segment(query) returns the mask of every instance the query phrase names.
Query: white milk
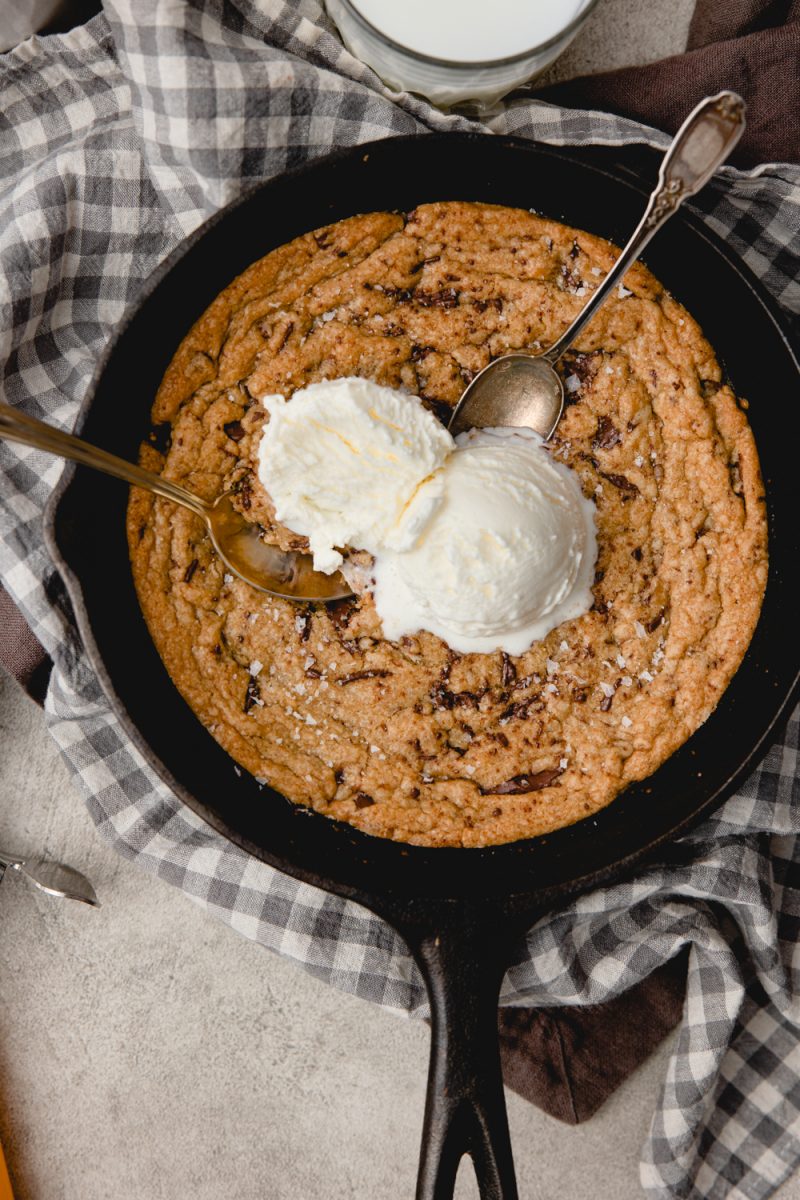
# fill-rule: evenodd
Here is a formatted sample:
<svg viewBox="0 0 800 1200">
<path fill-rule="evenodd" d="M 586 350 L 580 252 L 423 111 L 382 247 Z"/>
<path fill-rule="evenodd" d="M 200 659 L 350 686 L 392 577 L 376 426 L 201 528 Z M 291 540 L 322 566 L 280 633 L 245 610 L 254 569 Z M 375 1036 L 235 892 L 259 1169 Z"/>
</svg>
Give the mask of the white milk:
<svg viewBox="0 0 800 1200">
<path fill-rule="evenodd" d="M 350 52 L 373 69 L 391 88 L 419 93 L 445 108 L 469 99 L 486 113 L 500 97 L 539 74 L 566 48 L 598 0 L 325 0 L 327 9 Z"/>
<path fill-rule="evenodd" d="M 584 6 L 583 0 L 352 0 L 353 6 L 384 35 L 412 51 L 432 57 L 464 63 L 486 62 L 518 55 L 550 40 L 570 24 Z"/>
</svg>

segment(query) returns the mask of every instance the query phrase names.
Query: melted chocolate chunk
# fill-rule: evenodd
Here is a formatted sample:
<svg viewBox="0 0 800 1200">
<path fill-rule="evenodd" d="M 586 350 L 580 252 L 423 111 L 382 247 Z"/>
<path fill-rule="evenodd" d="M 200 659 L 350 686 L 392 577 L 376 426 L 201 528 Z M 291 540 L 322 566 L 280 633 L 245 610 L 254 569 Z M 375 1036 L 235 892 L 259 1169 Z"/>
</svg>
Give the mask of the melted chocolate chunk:
<svg viewBox="0 0 800 1200">
<path fill-rule="evenodd" d="M 526 719 L 532 711 L 541 711 L 544 706 L 539 693 L 525 700 L 513 703 L 501 713 L 498 719 L 498 723 L 502 725 L 507 723 L 513 719 Z"/>
<path fill-rule="evenodd" d="M 420 398 L 427 409 L 429 409 L 445 427 L 448 425 L 453 413 L 453 408 L 449 403 L 435 399 L 421 393 Z"/>
<path fill-rule="evenodd" d="M 480 313 L 485 313 L 487 309 L 492 308 L 497 312 L 501 312 L 504 306 L 504 301 L 499 296 L 490 298 L 475 300 L 473 304 L 476 310 Z"/>
<path fill-rule="evenodd" d="M 451 287 L 432 293 L 428 293 L 417 290 L 414 294 L 415 301 L 423 308 L 453 309 L 459 305 L 459 294 L 457 290 Z"/>
<path fill-rule="evenodd" d="M 252 494 L 253 488 L 251 472 L 246 472 L 238 477 L 230 487 L 231 494 L 238 496 L 243 509 L 249 510 L 252 503 Z"/>
<path fill-rule="evenodd" d="M 601 476 L 622 492 L 626 496 L 632 496 L 640 494 L 637 486 L 625 476 L 619 474 L 600 472 Z"/>
<path fill-rule="evenodd" d="M 294 322 L 289 322 L 278 345 L 275 349 L 275 353 L 279 353 L 286 345 L 294 329 Z"/>
<path fill-rule="evenodd" d="M 502 652 L 501 682 L 503 687 L 508 687 L 516 681 L 517 675 L 516 667 L 509 656 L 506 652 Z"/>
<path fill-rule="evenodd" d="M 602 350 L 587 352 L 573 352 L 564 356 L 564 371 L 565 375 L 575 374 L 583 385 L 590 383 L 597 373 L 602 357 Z"/>
<path fill-rule="evenodd" d="M 524 773 L 516 776 L 492 788 L 481 788 L 482 795 L 517 795 L 530 793 L 551 786 L 564 771 L 560 768 L 551 768 L 530 774 Z"/>
<path fill-rule="evenodd" d="M 743 483 L 740 465 L 738 461 L 730 461 L 728 469 L 732 489 L 737 496 L 743 495 Z"/>
<path fill-rule="evenodd" d="M 238 444 L 245 436 L 245 431 L 240 420 L 234 420 L 223 425 L 223 429 L 227 437 Z"/>
<path fill-rule="evenodd" d="M 342 631 L 348 626 L 357 608 L 357 601 L 353 598 L 347 598 L 342 600 L 333 602 L 327 606 L 327 612 L 332 622 L 337 630 Z"/>
<path fill-rule="evenodd" d="M 598 421 L 597 429 L 592 442 L 593 449 L 610 449 L 621 442 L 621 434 L 608 416 L 602 416 Z"/>
<path fill-rule="evenodd" d="M 561 273 L 564 289 L 574 292 L 579 288 L 583 286 L 583 280 L 578 272 L 571 270 L 568 264 L 564 263 L 561 268 Z"/>
<path fill-rule="evenodd" d="M 245 714 L 249 713 L 253 707 L 260 703 L 261 697 L 260 688 L 257 679 L 251 676 L 248 681 L 245 697 L 243 705 L 243 710 Z"/>
<path fill-rule="evenodd" d="M 647 632 L 652 633 L 657 629 L 664 619 L 666 612 L 666 608 L 661 608 L 650 621 L 648 621 L 645 625 Z"/>
<path fill-rule="evenodd" d="M 356 681 L 377 678 L 384 678 L 389 676 L 391 672 L 385 669 L 368 669 L 339 677 L 336 681 L 340 686 L 345 686 Z"/>
<path fill-rule="evenodd" d="M 430 694 L 431 701 L 437 709 L 451 710 L 457 707 L 469 707 L 475 709 L 479 707 L 480 700 L 477 694 L 468 691 L 456 692 L 451 691 L 439 683 L 432 690 Z"/>
<path fill-rule="evenodd" d="M 361 809 L 375 805 L 375 800 L 369 795 L 363 792 L 358 792 L 354 798 L 354 802 L 357 809 Z"/>
<path fill-rule="evenodd" d="M 384 287 L 380 290 L 389 298 L 397 300 L 400 303 L 408 303 L 415 294 L 411 289 L 405 288 Z"/>
<path fill-rule="evenodd" d="M 184 583 L 189 584 L 191 581 L 197 569 L 199 564 L 197 559 L 193 559 L 186 568 L 184 575 Z"/>
</svg>

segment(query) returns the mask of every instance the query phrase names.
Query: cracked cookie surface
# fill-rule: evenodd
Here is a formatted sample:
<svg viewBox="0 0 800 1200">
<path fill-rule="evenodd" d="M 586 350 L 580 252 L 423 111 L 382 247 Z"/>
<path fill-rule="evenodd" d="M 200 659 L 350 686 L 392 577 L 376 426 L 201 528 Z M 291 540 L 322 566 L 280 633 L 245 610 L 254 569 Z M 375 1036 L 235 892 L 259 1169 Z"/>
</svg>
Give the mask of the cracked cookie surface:
<svg viewBox="0 0 800 1200">
<path fill-rule="evenodd" d="M 223 571 L 198 518 L 146 493 L 131 491 L 128 533 L 135 584 L 148 627 L 172 678 L 201 721 L 240 765 L 293 800 L 375 835 L 431 846 L 484 846 L 548 832 L 605 807 L 627 784 L 650 775 L 709 715 L 739 665 L 757 622 L 767 576 L 767 536 L 763 488 L 751 429 L 696 322 L 640 263 L 584 331 L 562 365 L 567 403 L 551 452 L 577 472 L 585 495 L 596 503 L 599 552 L 592 611 L 562 625 L 524 654 L 457 655 L 431 633 L 386 642 L 369 596 L 326 607 L 302 607 L 258 593 Z M 257 398 L 329 378 L 358 375 L 419 395 L 445 422 L 468 381 L 496 355 L 555 342 L 618 253 L 602 239 L 516 209 L 455 202 L 424 205 L 407 216 L 373 212 L 303 236 L 253 264 L 219 296 L 179 346 L 153 405 L 154 437 L 143 445 L 141 462 L 212 500 L 225 489 L 270 539 L 287 548 L 305 548 L 304 540 L 279 525 L 254 468 L 264 414 Z"/>
</svg>

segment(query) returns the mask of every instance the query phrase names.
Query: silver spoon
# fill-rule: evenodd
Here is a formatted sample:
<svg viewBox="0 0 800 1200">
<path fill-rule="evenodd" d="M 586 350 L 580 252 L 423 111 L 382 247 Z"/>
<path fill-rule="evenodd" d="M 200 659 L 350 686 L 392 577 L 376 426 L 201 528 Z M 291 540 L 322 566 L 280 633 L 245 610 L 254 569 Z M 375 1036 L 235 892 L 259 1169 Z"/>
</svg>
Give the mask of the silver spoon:
<svg viewBox="0 0 800 1200">
<path fill-rule="evenodd" d="M 745 130 L 745 101 L 735 92 L 725 91 L 701 101 L 680 127 L 661 164 L 658 180 L 642 219 L 614 265 L 562 336 L 543 354 L 511 353 L 495 359 L 475 377 L 463 394 L 447 427 L 454 436 L 471 428 L 496 427 L 532 428 L 546 440 L 552 436 L 564 407 L 564 384 L 553 368 L 650 241 L 686 198 L 698 192 L 732 151 Z"/>
<path fill-rule="evenodd" d="M 246 521 L 233 505 L 229 493 L 222 494 L 214 503 L 207 502 L 181 486 L 31 417 L 0 402 L 0 438 L 22 443 L 94 468 L 188 508 L 205 522 L 214 548 L 228 568 L 255 588 L 279 596 L 299 601 L 329 601 L 352 595 L 351 590 L 340 574 L 327 575 L 314 571 L 311 555 L 283 551 L 263 541 L 258 526 Z"/>
<path fill-rule="evenodd" d="M 13 869 L 31 880 L 37 888 L 50 895 L 82 902 L 95 907 L 101 906 L 91 883 L 82 873 L 68 866 L 39 858 L 23 859 L 0 852 L 0 869 Z"/>
</svg>

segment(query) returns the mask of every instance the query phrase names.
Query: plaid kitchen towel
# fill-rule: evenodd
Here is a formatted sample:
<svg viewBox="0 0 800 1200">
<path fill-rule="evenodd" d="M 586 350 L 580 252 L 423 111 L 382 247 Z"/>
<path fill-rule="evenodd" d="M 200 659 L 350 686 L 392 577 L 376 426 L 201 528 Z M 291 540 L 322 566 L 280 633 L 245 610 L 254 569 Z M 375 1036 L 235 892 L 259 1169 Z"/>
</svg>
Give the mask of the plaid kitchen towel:
<svg viewBox="0 0 800 1200">
<path fill-rule="evenodd" d="M 74 424 L 98 355 L 151 270 L 202 220 L 251 184 L 338 146 L 404 133 L 475 127 L 465 116 L 441 115 L 419 99 L 390 92 L 340 45 L 317 0 L 108 0 L 104 14 L 71 34 L 26 42 L 0 62 L 0 351 L 5 399 L 66 428 Z M 503 1003 L 558 1006 L 594 1004 L 621 993 L 685 949 L 688 954 L 687 1004 L 678 1040 L 643 1157 L 642 1181 L 655 1196 L 766 1198 L 800 1161 L 800 980 L 796 946 L 800 917 L 800 809 L 798 805 L 798 715 L 756 773 L 716 815 L 684 840 L 680 865 L 650 869 L 631 881 L 594 892 L 538 923 L 504 985 Z M 49 726 L 85 795 L 98 828 L 121 852 L 185 891 L 240 931 L 337 986 L 400 1011 L 425 1014 L 424 989 L 404 946 L 391 930 L 364 910 L 285 877 L 230 846 L 180 803 L 142 761 L 108 707 L 80 646 L 65 594 L 42 543 L 41 514 L 63 464 L 33 451 L 0 443 L 0 576 L 55 663 L 47 704 Z M 694 202 L 695 210 L 740 253 L 790 315 L 800 313 L 800 169 L 772 163 L 744 174 L 727 168 Z M 485 129 L 559 143 L 666 146 L 666 136 L 619 117 L 566 110 L 522 97 L 502 105 Z"/>
</svg>

